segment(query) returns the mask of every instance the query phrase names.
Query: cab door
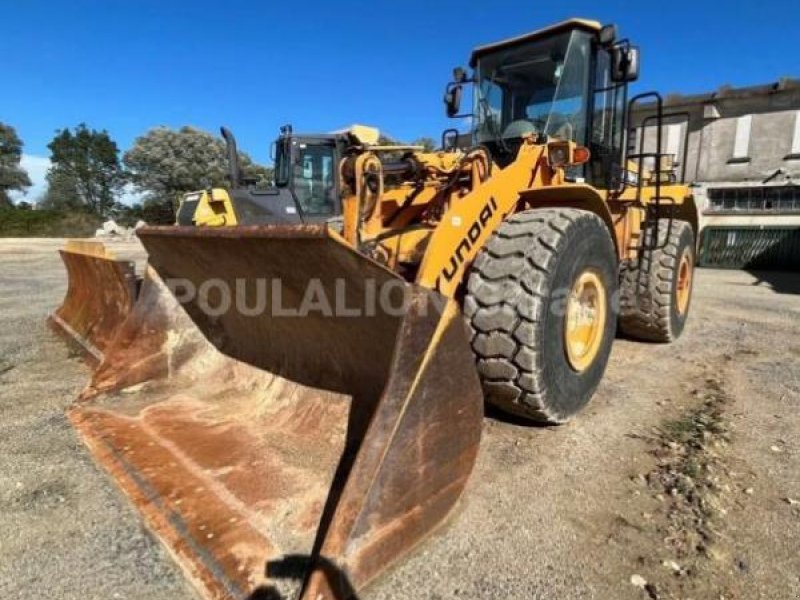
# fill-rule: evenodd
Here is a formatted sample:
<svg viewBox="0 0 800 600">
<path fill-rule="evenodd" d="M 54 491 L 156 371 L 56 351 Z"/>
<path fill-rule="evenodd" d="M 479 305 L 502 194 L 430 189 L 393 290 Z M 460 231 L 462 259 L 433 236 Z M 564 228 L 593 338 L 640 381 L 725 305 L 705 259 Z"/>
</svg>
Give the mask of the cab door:
<svg viewBox="0 0 800 600">
<path fill-rule="evenodd" d="M 597 47 L 595 53 L 592 98 L 588 136 L 588 145 L 592 155 L 588 167 L 587 178 L 590 184 L 600 189 L 617 189 L 620 185 L 623 173 L 623 154 L 627 83 L 613 82 L 611 76 L 611 56 L 605 48 Z"/>
<path fill-rule="evenodd" d="M 303 217 L 303 221 L 309 223 L 325 222 L 341 213 L 337 173 L 338 169 L 336 145 L 333 140 L 305 140 L 301 138 L 295 141 L 291 188 Z"/>
</svg>

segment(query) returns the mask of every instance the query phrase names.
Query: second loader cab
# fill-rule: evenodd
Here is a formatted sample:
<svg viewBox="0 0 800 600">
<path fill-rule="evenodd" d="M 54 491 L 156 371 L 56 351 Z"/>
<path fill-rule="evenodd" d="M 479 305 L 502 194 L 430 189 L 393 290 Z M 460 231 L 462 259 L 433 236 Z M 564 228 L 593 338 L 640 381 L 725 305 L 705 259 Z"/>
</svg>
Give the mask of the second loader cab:
<svg viewBox="0 0 800 600">
<path fill-rule="evenodd" d="M 281 135 L 275 145 L 275 187 L 289 189 L 296 200 L 296 207 L 304 217 L 305 222 L 319 222 L 341 213 L 339 177 L 337 172 L 339 163 L 349 145 L 347 137 L 341 134 L 310 134 L 294 135 L 290 124 L 281 128 Z"/>
<path fill-rule="evenodd" d="M 230 130 L 222 126 L 221 134 L 226 143 L 229 169 L 228 177 L 230 184 L 228 189 L 216 188 L 188 193 L 182 199 L 177 215 L 177 224 L 195 226 L 229 226 L 238 225 L 323 223 L 334 219 L 341 214 L 339 163 L 349 147 L 358 142 L 356 127 L 345 131 L 326 134 L 294 134 L 291 125 L 284 125 L 274 145 L 274 181 L 264 185 L 254 178 L 245 176 L 240 167 L 236 141 Z"/>
</svg>

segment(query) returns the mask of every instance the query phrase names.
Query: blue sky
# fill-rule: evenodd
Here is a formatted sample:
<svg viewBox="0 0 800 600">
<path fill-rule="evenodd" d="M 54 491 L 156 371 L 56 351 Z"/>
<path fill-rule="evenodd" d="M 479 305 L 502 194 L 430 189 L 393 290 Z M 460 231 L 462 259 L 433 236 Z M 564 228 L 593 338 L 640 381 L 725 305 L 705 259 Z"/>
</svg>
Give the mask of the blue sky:
<svg viewBox="0 0 800 600">
<path fill-rule="evenodd" d="M 234 129 L 241 148 L 259 162 L 268 162 L 269 145 L 282 123 L 291 122 L 298 131 L 327 131 L 358 122 L 377 126 L 399 139 L 408 140 L 425 135 L 438 138 L 442 129 L 453 124 L 443 117 L 441 95 L 453 66 L 467 63 L 471 47 L 529 31 L 574 15 L 614 23 L 642 49 L 642 77 L 636 88 L 688 93 L 712 90 L 723 84 L 746 85 L 773 81 L 782 76 L 800 77 L 800 52 L 796 49 L 800 2 L 788 0 L 738 2 L 674 0 L 670 3 L 610 1 L 577 2 L 412 0 L 359 2 L 308 0 L 303 2 L 174 0 L 1 0 L 5 27 L 0 43 L 3 58 L 0 120 L 16 127 L 25 144 L 25 163 L 36 181 L 47 168 L 47 145 L 56 129 L 84 122 L 94 128 L 107 129 L 123 151 L 144 131 L 158 125 L 177 127 L 188 124 L 215 132 L 222 123 Z M 29 196 L 39 194 L 40 185 Z"/>
</svg>

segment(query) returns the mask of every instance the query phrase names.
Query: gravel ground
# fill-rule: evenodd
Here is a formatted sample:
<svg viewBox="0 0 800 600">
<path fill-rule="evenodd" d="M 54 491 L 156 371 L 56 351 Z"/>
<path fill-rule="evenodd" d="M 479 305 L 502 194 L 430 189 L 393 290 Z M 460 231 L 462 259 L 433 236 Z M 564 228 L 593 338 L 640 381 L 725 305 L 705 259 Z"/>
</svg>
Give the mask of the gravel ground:
<svg viewBox="0 0 800 600">
<path fill-rule="evenodd" d="M 65 290 L 65 275 L 56 251 L 62 245 L 58 240 L 0 241 L 0 533 L 0 594 L 5 598 L 103 599 L 120 598 L 178 599 L 195 597 L 160 547 L 143 528 L 133 510 L 93 462 L 67 422 L 63 411 L 87 382 L 87 369 L 45 325 L 46 314 L 59 304 Z"/>
<path fill-rule="evenodd" d="M 672 346 L 616 341 L 606 378 L 588 409 L 574 423 L 555 428 L 527 427 L 493 414 L 485 420 L 480 458 L 464 500 L 447 524 L 398 567 L 362 593 L 362 600 L 510 598 L 531 599 L 747 598 L 800 599 L 800 322 L 800 274 L 750 274 L 745 272 L 700 270 L 697 277 L 693 313 L 684 336 Z M 58 305 L 65 289 L 65 276 L 56 252 L 59 240 L 0 240 L 0 592 L 5 598 L 195 598 L 166 555 L 142 527 L 134 511 L 93 463 L 66 421 L 63 411 L 87 381 L 87 368 L 44 326 L 47 313 Z M 694 471 L 689 488 L 672 489 L 667 482 L 691 445 L 693 460 L 702 454 L 700 473 Z M 703 426 L 689 442 L 665 434 L 698 420 Z M 122 244 L 119 250 L 141 260 L 139 248 Z"/>
</svg>

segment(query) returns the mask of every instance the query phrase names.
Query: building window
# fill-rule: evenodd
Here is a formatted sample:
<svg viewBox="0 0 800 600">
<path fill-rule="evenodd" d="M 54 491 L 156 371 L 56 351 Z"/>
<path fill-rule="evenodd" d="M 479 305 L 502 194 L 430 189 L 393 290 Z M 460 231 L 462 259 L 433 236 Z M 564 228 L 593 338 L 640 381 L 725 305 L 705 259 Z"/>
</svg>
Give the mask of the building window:
<svg viewBox="0 0 800 600">
<path fill-rule="evenodd" d="M 730 214 L 753 213 L 800 213 L 800 186 L 783 186 L 712 188 L 708 188 L 708 202 L 707 213 L 726 213 Z"/>
<path fill-rule="evenodd" d="M 678 123 L 666 125 L 666 148 L 665 153 L 674 157 L 674 165 L 679 166 L 681 159 L 681 141 L 682 125 Z"/>
<path fill-rule="evenodd" d="M 795 115 L 795 119 L 791 149 L 789 154 L 784 158 L 788 160 L 800 159 L 800 110 L 798 110 Z"/>
<path fill-rule="evenodd" d="M 736 124 L 733 153 L 729 163 L 736 163 L 749 162 L 749 147 L 752 119 L 752 115 L 745 115 L 740 117 L 736 120 Z"/>
</svg>

